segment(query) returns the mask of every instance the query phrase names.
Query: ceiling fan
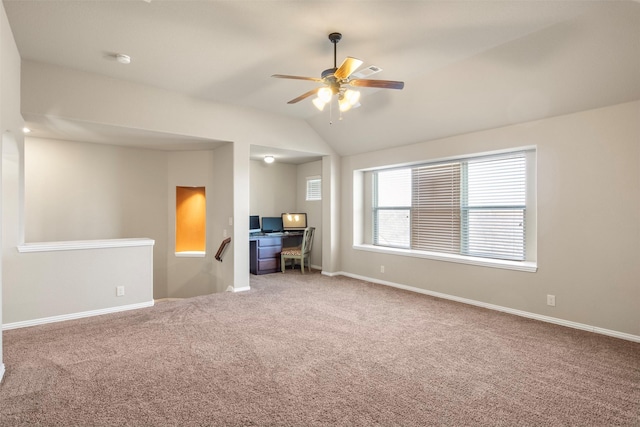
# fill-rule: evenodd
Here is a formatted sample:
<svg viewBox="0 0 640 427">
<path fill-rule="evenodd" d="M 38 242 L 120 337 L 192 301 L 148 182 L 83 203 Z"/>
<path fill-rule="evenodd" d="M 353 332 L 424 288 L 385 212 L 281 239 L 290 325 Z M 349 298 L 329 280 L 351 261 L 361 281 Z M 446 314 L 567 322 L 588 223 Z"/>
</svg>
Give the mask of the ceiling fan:
<svg viewBox="0 0 640 427">
<path fill-rule="evenodd" d="M 360 93 L 356 90 L 348 89 L 347 86 L 358 87 L 368 87 L 386 89 L 403 89 L 404 85 L 402 81 L 379 80 L 365 79 L 354 73 L 362 64 L 361 60 L 351 57 L 347 57 L 338 68 L 336 63 L 337 49 L 337 44 L 343 36 L 339 33 L 335 32 L 328 35 L 329 39 L 334 46 L 334 67 L 323 71 L 320 78 L 275 74 L 271 77 L 288 79 L 307 80 L 325 84 L 322 86 L 311 90 L 289 101 L 288 104 L 294 104 L 313 95 L 319 95 L 312 102 L 321 112 L 325 105 L 330 102 L 333 95 L 337 95 L 340 112 L 346 111 L 359 104 Z M 382 70 L 376 67 L 368 67 L 369 75 Z"/>
</svg>

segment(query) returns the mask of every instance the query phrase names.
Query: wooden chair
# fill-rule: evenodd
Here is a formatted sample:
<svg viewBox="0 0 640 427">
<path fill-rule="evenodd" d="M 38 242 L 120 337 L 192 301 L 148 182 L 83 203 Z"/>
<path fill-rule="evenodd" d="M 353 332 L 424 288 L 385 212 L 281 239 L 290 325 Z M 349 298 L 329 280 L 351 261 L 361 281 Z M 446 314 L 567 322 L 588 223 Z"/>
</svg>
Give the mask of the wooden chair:
<svg viewBox="0 0 640 427">
<path fill-rule="evenodd" d="M 293 260 L 293 264 L 295 267 L 295 261 L 298 260 L 300 261 L 302 275 L 305 273 L 305 258 L 308 263 L 309 272 L 311 272 L 310 263 L 310 254 L 312 247 L 313 239 L 315 231 L 315 227 L 307 227 L 304 231 L 302 241 L 300 246 L 291 248 L 283 248 L 281 252 L 281 270 L 284 274 L 286 266 L 286 260 Z"/>
</svg>

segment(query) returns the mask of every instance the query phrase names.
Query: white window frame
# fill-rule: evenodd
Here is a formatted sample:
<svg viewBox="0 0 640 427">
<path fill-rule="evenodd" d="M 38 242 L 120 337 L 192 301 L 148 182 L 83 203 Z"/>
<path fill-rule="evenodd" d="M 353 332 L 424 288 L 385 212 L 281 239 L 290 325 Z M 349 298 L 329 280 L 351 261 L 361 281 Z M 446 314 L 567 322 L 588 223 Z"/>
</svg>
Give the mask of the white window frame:
<svg viewBox="0 0 640 427">
<path fill-rule="evenodd" d="M 524 261 L 516 261 L 469 256 L 460 254 L 422 251 L 408 248 L 396 248 L 384 246 L 377 246 L 373 244 L 372 214 L 374 201 L 374 197 L 370 196 L 373 186 L 370 182 L 374 171 L 385 169 L 384 166 L 354 171 L 354 221 L 353 248 L 359 250 L 451 262 L 530 272 L 537 272 L 537 219 L 536 182 L 536 154 L 535 147 L 528 146 L 514 149 L 483 153 L 397 165 L 389 165 L 388 168 L 414 167 L 418 165 L 443 163 L 443 162 L 464 160 L 488 155 L 503 154 L 522 151 L 526 151 L 527 173 L 526 211 L 527 216 L 526 239 L 526 257 Z"/>
</svg>

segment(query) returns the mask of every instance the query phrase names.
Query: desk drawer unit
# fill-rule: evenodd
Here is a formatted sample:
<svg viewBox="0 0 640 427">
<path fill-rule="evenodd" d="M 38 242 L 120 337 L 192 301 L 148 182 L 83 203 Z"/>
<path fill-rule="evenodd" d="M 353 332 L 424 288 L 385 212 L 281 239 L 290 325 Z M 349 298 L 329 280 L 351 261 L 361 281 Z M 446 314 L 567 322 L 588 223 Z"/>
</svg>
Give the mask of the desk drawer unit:
<svg viewBox="0 0 640 427">
<path fill-rule="evenodd" d="M 250 271 L 254 274 L 260 274 L 273 273 L 279 271 L 280 267 L 280 254 L 282 246 L 282 241 L 281 237 L 262 237 L 258 239 L 250 242 Z"/>
</svg>

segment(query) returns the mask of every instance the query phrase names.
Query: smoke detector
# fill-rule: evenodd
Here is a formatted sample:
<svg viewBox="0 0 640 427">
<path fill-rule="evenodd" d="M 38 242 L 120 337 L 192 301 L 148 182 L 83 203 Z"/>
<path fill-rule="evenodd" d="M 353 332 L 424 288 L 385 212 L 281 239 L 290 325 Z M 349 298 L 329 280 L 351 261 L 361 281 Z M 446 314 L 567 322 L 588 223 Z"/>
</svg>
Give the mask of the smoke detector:
<svg viewBox="0 0 640 427">
<path fill-rule="evenodd" d="M 115 57 L 117 61 L 118 62 L 122 64 L 128 64 L 132 61 L 131 60 L 130 56 L 123 54 L 116 54 Z"/>
</svg>

